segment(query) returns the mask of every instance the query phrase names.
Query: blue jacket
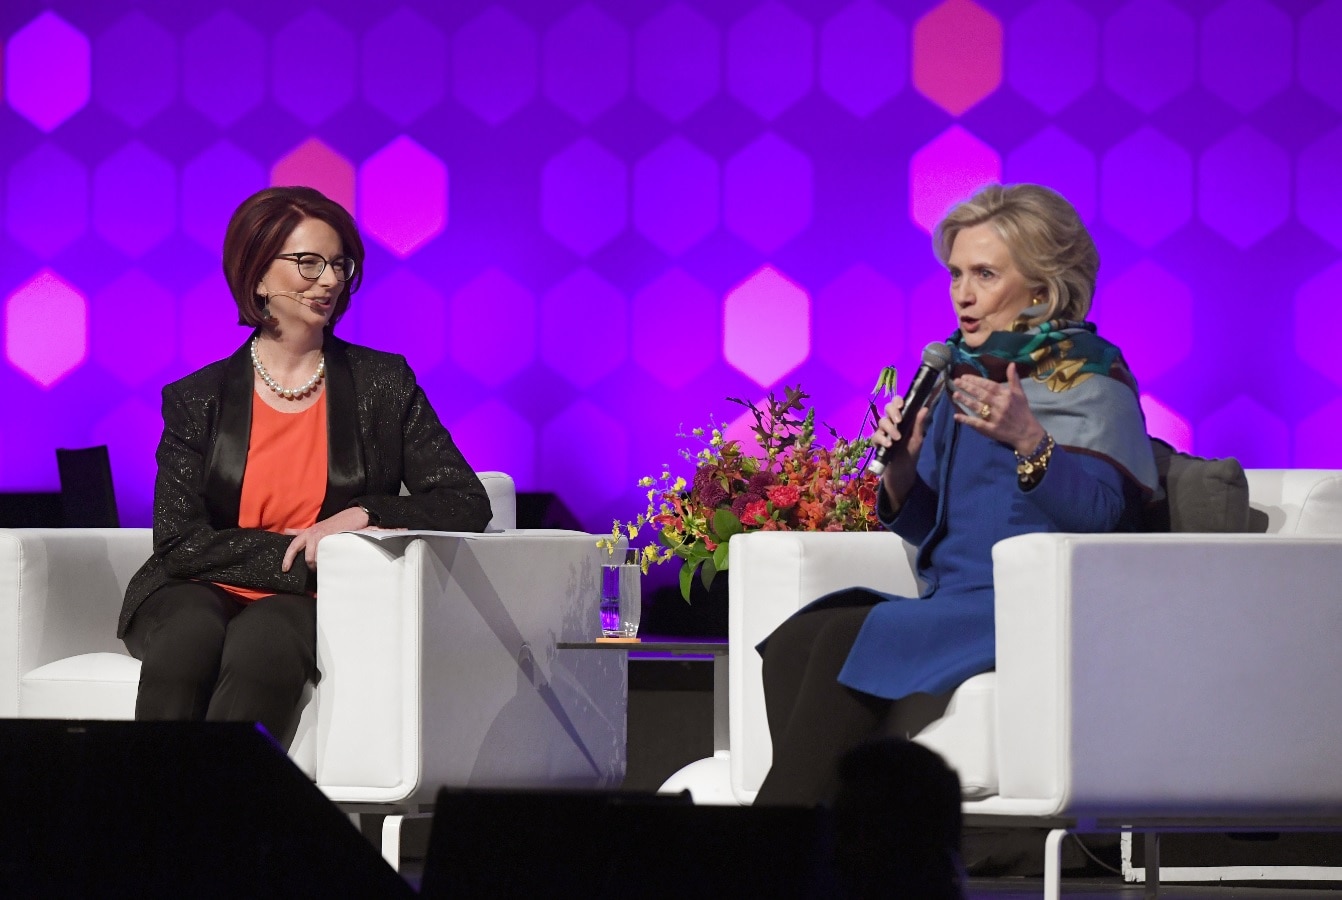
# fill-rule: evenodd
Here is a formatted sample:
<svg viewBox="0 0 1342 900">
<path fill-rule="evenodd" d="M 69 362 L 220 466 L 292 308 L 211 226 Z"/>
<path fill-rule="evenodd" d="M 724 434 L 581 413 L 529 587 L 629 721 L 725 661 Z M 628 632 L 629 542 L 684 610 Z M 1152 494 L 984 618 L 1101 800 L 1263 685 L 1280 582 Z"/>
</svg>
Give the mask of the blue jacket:
<svg viewBox="0 0 1342 900">
<path fill-rule="evenodd" d="M 897 514 L 892 515 L 882 490 L 879 513 L 883 524 L 917 547 L 917 572 L 924 586 L 919 597 L 909 598 L 876 592 L 881 598 L 867 617 L 838 679 L 843 685 L 894 700 L 916 692 L 945 693 L 972 676 L 995 667 L 993 578 L 991 553 L 994 543 L 1015 535 L 1037 532 L 1104 532 L 1133 527 L 1140 505 L 1115 466 L 1101 458 L 1056 448 L 1043 478 L 1032 490 L 1021 490 L 1012 449 L 954 421 L 954 405 L 945 393 L 933 410 L 931 425 L 917 463 L 917 480 Z M 813 608 L 851 592 L 846 591 L 815 601 Z"/>
</svg>

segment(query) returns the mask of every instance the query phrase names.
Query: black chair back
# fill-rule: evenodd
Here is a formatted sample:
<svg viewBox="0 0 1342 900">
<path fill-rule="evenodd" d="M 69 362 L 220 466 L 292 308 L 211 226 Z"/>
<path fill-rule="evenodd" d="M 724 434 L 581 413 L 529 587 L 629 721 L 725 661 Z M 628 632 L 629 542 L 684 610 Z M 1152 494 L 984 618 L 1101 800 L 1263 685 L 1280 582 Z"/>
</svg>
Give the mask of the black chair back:
<svg viewBox="0 0 1342 900">
<path fill-rule="evenodd" d="M 86 448 L 56 450 L 61 487 L 61 502 L 64 527 L 99 528 L 119 528 L 119 518 L 115 498 L 108 448 L 104 445 Z"/>
</svg>

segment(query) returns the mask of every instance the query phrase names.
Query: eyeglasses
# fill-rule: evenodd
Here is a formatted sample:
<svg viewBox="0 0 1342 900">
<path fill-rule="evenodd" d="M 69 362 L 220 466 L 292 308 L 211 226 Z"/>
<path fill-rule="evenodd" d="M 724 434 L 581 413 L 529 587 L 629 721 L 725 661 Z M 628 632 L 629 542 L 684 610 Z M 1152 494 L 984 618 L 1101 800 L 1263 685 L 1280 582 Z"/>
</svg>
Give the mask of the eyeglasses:
<svg viewBox="0 0 1342 900">
<path fill-rule="evenodd" d="M 300 276 L 309 281 L 315 281 L 320 278 L 329 264 L 332 268 L 335 276 L 341 282 L 348 282 L 356 270 L 356 261 L 350 257 L 341 256 L 329 261 L 319 254 L 310 252 L 279 254 L 274 258 L 291 260 L 296 263 Z"/>
</svg>

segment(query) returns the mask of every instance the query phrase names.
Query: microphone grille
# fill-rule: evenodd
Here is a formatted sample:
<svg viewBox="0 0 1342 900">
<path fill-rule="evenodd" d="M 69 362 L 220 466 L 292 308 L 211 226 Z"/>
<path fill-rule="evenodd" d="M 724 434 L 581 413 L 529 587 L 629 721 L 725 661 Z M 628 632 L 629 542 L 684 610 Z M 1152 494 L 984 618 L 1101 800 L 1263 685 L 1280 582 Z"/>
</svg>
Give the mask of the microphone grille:
<svg viewBox="0 0 1342 900">
<path fill-rule="evenodd" d="M 938 371 L 943 371 L 949 366 L 952 356 L 951 350 L 948 344 L 944 342 L 932 342 L 925 347 L 922 353 L 922 363 Z"/>
</svg>

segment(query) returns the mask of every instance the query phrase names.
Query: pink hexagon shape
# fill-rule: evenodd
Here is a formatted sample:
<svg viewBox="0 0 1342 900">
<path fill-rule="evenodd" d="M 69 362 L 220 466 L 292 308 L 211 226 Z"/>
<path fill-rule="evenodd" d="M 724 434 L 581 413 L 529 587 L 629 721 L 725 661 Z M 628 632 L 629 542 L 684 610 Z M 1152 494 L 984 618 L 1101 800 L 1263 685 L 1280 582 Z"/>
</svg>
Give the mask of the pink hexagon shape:
<svg viewBox="0 0 1342 900">
<path fill-rule="evenodd" d="M 765 133 L 730 159 L 725 167 L 724 217 L 727 227 L 762 252 L 771 253 L 801 233 L 811 222 L 813 198 L 813 177 L 811 161 L 804 153 L 773 133 Z"/>
<path fill-rule="evenodd" d="M 821 291 L 815 299 L 814 327 L 816 356 L 852 384 L 868 389 L 875 384 L 881 369 L 894 361 L 879 355 L 888 352 L 887 348 L 900 346 L 905 339 L 904 314 L 906 306 L 903 294 L 898 286 L 863 262 L 848 269 Z M 880 320 L 880 340 L 855 341 L 851 313 L 859 308 L 877 312 Z"/>
<path fill-rule="evenodd" d="M 1091 151 L 1054 126 L 1048 126 L 1009 154 L 1005 164 L 1005 178 L 1012 183 L 1030 182 L 1044 184 L 1059 192 L 1070 201 L 1084 222 L 1093 222 L 1097 209 L 1097 163 Z"/>
<path fill-rule="evenodd" d="M 1278 468 L 1286 466 L 1290 457 L 1290 430 L 1283 419 L 1254 399 L 1241 394 L 1199 422 L 1196 430 L 1195 453 L 1209 457 L 1236 457 L 1245 468 Z"/>
<path fill-rule="evenodd" d="M 536 458 L 538 450 L 535 428 L 511 407 L 495 398 L 481 404 L 453 421 L 449 427 L 454 442 L 475 471 L 500 471 L 510 474 L 519 490 L 529 490 L 536 487 Z"/>
<path fill-rule="evenodd" d="M 537 314 L 535 300 L 530 291 L 499 269 L 490 268 L 459 289 L 450 300 L 448 331 L 452 358 L 467 372 L 486 385 L 499 387 L 532 364 L 535 358 Z"/>
<path fill-rule="evenodd" d="M 769 0 L 754 9 L 731 27 L 728 37 L 727 85 L 730 93 L 762 118 L 771 121 L 811 91 L 814 65 L 814 37 L 811 25 L 786 6 Z"/>
<path fill-rule="evenodd" d="M 54 12 L 46 11 L 18 30 L 9 39 L 5 56 L 4 82 L 9 105 L 43 132 L 50 132 L 88 104 L 90 96 L 90 45 L 85 35 Z"/>
<path fill-rule="evenodd" d="M 177 173 L 172 164 L 137 141 L 132 141 L 97 167 L 94 176 L 93 209 L 93 227 L 108 243 L 131 256 L 142 255 L 169 237 L 176 227 Z"/>
<path fill-rule="evenodd" d="M 771 266 L 765 265 L 727 293 L 723 307 L 723 353 L 728 363 L 763 387 L 770 387 L 804 362 L 810 353 L 810 298 L 804 289 Z"/>
<path fill-rule="evenodd" d="M 538 79 L 538 43 L 534 32 L 512 12 L 493 4 L 461 27 L 453 38 L 453 74 L 454 94 L 462 105 L 491 125 L 498 125 L 517 112 L 535 96 Z"/>
<path fill-rule="evenodd" d="M 1098 77 L 1099 29 L 1092 14 L 1065 0 L 1042 0 L 1027 8 L 1012 20 L 1008 29 L 1007 78 L 1012 88 L 1047 113 L 1056 115 L 1093 87 Z M 1049 65 L 1040 65 L 1039 60 L 1050 59 Z M 1058 72 L 1067 72 L 1067 77 L 1058 77 Z"/>
<path fill-rule="evenodd" d="M 929 234 L 952 205 L 967 198 L 984 185 L 1001 180 L 1002 162 L 996 151 L 959 125 L 955 124 L 913 154 L 909 166 L 910 217 Z"/>
<path fill-rule="evenodd" d="M 678 267 L 664 272 L 636 294 L 633 300 L 633 354 L 638 365 L 663 384 L 675 389 L 682 388 L 709 369 L 718 359 L 720 351 L 718 298 L 711 290 Z M 671 321 L 693 322 L 695 327 L 677 340 L 675 354 L 667 354 L 667 327 Z"/>
<path fill-rule="evenodd" d="M 178 55 L 176 38 L 143 12 L 134 11 L 121 18 L 117 23 L 97 37 L 93 60 L 93 90 L 97 102 L 132 127 L 140 127 L 171 104 L 178 90 Z"/>
<path fill-rule="evenodd" d="M 1323 0 L 1303 15 L 1298 22 L 1299 35 L 1297 77 L 1302 87 L 1338 111 L 1342 111 L 1342 78 L 1338 77 L 1336 37 L 1342 29 L 1342 0 Z"/>
<path fill-rule="evenodd" d="M 714 159 L 678 134 L 660 145 L 637 163 L 634 170 L 633 219 L 635 227 L 666 253 L 673 256 L 683 253 L 712 232 L 718 223 L 720 202 L 718 165 Z"/>
<path fill-rule="evenodd" d="M 1296 191 L 1296 217 L 1306 226 L 1337 247 L 1342 248 L 1342 216 L 1338 215 L 1342 207 L 1342 180 L 1338 177 L 1339 163 L 1342 159 L 1342 127 L 1336 127 L 1300 152 L 1297 164 Z"/>
<path fill-rule="evenodd" d="M 543 167 L 541 179 L 541 223 L 548 232 L 576 253 L 589 255 L 609 242 L 625 229 L 628 219 L 628 176 L 624 163 L 599 144 L 588 138 L 581 138 L 551 159 Z"/>
<path fill-rule="evenodd" d="M 87 229 L 89 197 L 88 174 L 82 163 L 52 143 L 42 142 L 30 153 L 13 163 L 8 172 L 5 216 L 7 229 L 16 242 L 43 258 L 50 259 L 83 235 Z"/>
<path fill-rule="evenodd" d="M 628 92 L 629 66 L 629 38 L 624 28 L 589 3 L 584 3 L 560 19 L 545 36 L 542 49 L 543 91 L 552 103 L 580 122 L 589 123 L 618 103 Z"/>
<path fill-rule="evenodd" d="M 211 252 L 220 252 L 227 223 L 238 205 L 245 198 L 266 185 L 263 169 L 256 160 L 228 141 L 219 141 L 191 161 L 182 170 L 182 229 Z"/>
<path fill-rule="evenodd" d="M 179 305 L 179 333 L 175 344 L 187 370 L 193 370 L 231 355 L 248 336 L 248 331 L 238 323 L 238 312 L 221 272 L 216 272 L 187 291 Z"/>
<path fill-rule="evenodd" d="M 541 297 L 541 359 L 551 368 L 579 387 L 588 388 L 613 371 L 626 359 L 629 340 L 627 303 L 617 288 L 590 270 L 583 268 L 574 272 Z"/>
<path fill-rule="evenodd" d="M 579 399 L 543 426 L 540 445 L 548 450 L 541 456 L 541 474 L 539 488 L 557 492 L 572 511 L 583 521 L 592 523 L 597 509 L 625 493 L 629 484 L 629 437 L 626 425 L 610 416 L 586 399 Z M 575 435 L 581 435 L 581 441 L 574 441 Z"/>
<path fill-rule="evenodd" d="M 278 186 L 304 185 L 316 188 L 351 212 L 355 213 L 356 189 L 355 169 L 352 163 L 317 137 L 310 137 L 276 161 L 270 171 L 270 184 Z"/>
<path fill-rule="evenodd" d="M 50 269 L 43 269 L 18 287 L 8 298 L 5 309 L 5 353 L 13 365 L 43 388 L 50 388 L 83 363 L 87 354 L 88 332 L 86 300 L 80 292 Z"/>
<path fill-rule="evenodd" d="M 699 13 L 679 2 L 659 11 L 639 28 L 635 36 L 635 90 L 642 99 L 671 121 L 680 122 L 700 108 L 717 94 L 721 86 L 721 39 L 717 29 Z"/>
<path fill-rule="evenodd" d="M 908 34 L 902 22 L 873 0 L 856 0 L 826 22 L 822 29 L 820 41 L 820 83 L 823 90 L 854 115 L 865 118 L 886 103 L 904 87 L 906 78 Z"/>
<path fill-rule="evenodd" d="M 440 103 L 445 95 L 446 75 L 446 40 L 444 34 L 431 22 L 406 7 L 401 7 L 366 33 L 363 39 L 362 71 L 362 93 L 367 102 L 402 126 L 406 126 Z"/>
<path fill-rule="evenodd" d="M 271 40 L 271 92 L 275 103 L 311 127 L 325 121 L 348 105 L 354 96 L 354 67 L 348 63 L 356 58 L 357 48 L 352 34 L 345 26 L 318 10 L 309 10 L 276 32 Z M 314 65 L 295 60 L 295 47 L 318 48 L 325 59 L 345 61 L 337 65 Z"/>
<path fill-rule="evenodd" d="M 971 0 L 945 0 L 917 21 L 913 33 L 913 83 L 919 92 L 953 115 L 959 116 L 997 90 L 1002 80 L 1002 25 L 995 16 Z"/>
<path fill-rule="evenodd" d="M 91 303 L 91 339 L 93 361 L 128 385 L 138 386 L 158 374 L 176 359 L 178 327 L 177 298 L 139 269 L 130 269 L 94 296 Z M 133 310 L 146 310 L 150 315 L 130 316 Z"/>
<path fill-rule="evenodd" d="M 1286 151 L 1250 126 L 1242 126 L 1206 150 L 1199 162 L 1198 175 L 1198 212 L 1202 220 L 1242 249 L 1252 245 L 1285 223 L 1290 213 L 1290 162 Z"/>
<path fill-rule="evenodd" d="M 1115 12 L 1105 24 L 1103 39 L 1104 60 L 1103 71 L 1105 82 L 1112 91 L 1145 113 L 1151 113 L 1191 87 L 1194 81 L 1195 32 L 1193 21 L 1187 14 L 1163 0 L 1134 0 Z"/>
<path fill-rule="evenodd" d="M 1187 151 L 1152 127 L 1144 127 L 1105 153 L 1101 168 L 1101 195 L 1103 216 L 1110 225 L 1142 247 L 1151 247 L 1168 237 L 1190 220 L 1192 212 L 1192 165 Z"/>
<path fill-rule="evenodd" d="M 361 314 L 358 325 L 359 340 L 370 346 L 404 354 L 418 377 L 422 378 L 442 363 L 447 357 L 447 319 L 445 299 L 435 286 L 404 268 L 396 268 L 387 276 L 364 288 L 352 299 L 351 307 L 358 305 Z"/>
<path fill-rule="evenodd" d="M 440 159 L 409 137 L 401 135 L 365 161 L 359 170 L 358 183 L 359 210 L 363 228 L 398 257 L 405 258 L 442 232 L 448 222 L 448 170 Z"/>
<path fill-rule="evenodd" d="M 1342 469 L 1342 397 L 1324 405 L 1299 422 L 1295 431 L 1294 450 L 1291 463 L 1294 467 Z"/>
<path fill-rule="evenodd" d="M 1110 283 L 1096 299 L 1090 318 L 1096 323 L 1101 335 L 1120 347 L 1138 383 L 1146 386 L 1182 363 L 1193 349 L 1193 297 L 1187 285 L 1153 261 L 1142 260 Z M 1150 316 L 1152 298 L 1159 298 L 1161 321 L 1158 340 L 1152 338 Z"/>
<path fill-rule="evenodd" d="M 1328 315 L 1320 311 L 1330 310 L 1335 302 L 1337 285 L 1342 277 L 1342 262 L 1338 262 L 1306 281 L 1297 290 L 1293 302 L 1294 318 L 1295 353 L 1300 361 L 1337 384 L 1342 385 L 1342 370 L 1330 358 L 1329 354 L 1319 352 L 1320 334 L 1320 319 Z"/>
<path fill-rule="evenodd" d="M 1242 113 L 1248 113 L 1288 87 L 1292 76 L 1293 29 L 1291 19 L 1283 12 L 1263 0 L 1231 0 L 1209 14 L 1202 22 L 1200 46 L 1200 74 L 1202 82 L 1213 93 Z"/>
<path fill-rule="evenodd" d="M 1144 393 L 1140 397 L 1140 403 L 1146 422 L 1146 430 L 1150 436 L 1164 440 L 1177 450 L 1183 452 L 1191 452 L 1194 444 L 1192 427 L 1188 421 L 1153 395 Z"/>
<path fill-rule="evenodd" d="M 187 34 L 183 42 L 183 93 L 188 102 L 219 127 L 231 126 L 260 104 L 264 96 L 265 44 L 260 34 L 230 10 L 217 13 Z"/>
</svg>

